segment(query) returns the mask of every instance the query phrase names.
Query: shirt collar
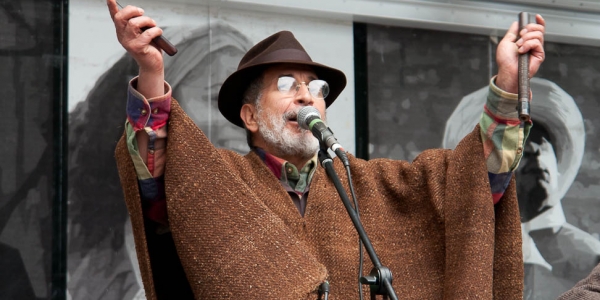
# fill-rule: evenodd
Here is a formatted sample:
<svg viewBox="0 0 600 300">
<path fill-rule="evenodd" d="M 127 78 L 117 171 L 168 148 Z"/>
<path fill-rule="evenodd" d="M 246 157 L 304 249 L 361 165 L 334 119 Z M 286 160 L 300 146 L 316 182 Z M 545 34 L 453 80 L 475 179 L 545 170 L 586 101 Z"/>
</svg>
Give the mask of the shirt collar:
<svg viewBox="0 0 600 300">
<path fill-rule="evenodd" d="M 527 232 L 536 230 L 552 228 L 554 233 L 563 226 L 564 223 L 566 223 L 566 218 L 563 209 L 562 205 L 563 204 L 559 203 L 554 206 L 548 209 L 539 215 L 524 224 L 525 224 L 524 228 Z"/>
<path fill-rule="evenodd" d="M 540 253 L 535 243 L 529 234 L 530 231 L 545 229 L 551 229 L 555 233 L 566 223 L 566 219 L 564 213 L 561 202 L 547 210 L 526 223 L 522 223 L 522 248 L 524 263 L 532 264 L 536 264 L 544 267 L 551 271 L 552 267 L 543 257 Z"/>
<path fill-rule="evenodd" d="M 283 159 L 273 155 L 260 148 L 255 148 L 253 149 L 275 176 L 277 178 L 283 183 L 292 186 L 299 192 L 303 192 L 308 186 L 317 166 L 317 155 L 313 156 L 299 171 L 295 165 Z M 302 178 L 306 178 L 306 180 L 299 180 Z M 296 186 L 296 183 L 301 183 L 300 185 Z M 293 180 L 293 184 L 289 183 Z"/>
</svg>

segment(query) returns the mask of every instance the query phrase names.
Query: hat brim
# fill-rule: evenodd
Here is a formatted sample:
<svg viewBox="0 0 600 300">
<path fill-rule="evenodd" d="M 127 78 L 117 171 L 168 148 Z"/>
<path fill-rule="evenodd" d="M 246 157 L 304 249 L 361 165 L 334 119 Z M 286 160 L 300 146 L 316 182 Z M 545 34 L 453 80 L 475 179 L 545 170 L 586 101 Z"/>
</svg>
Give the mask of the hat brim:
<svg viewBox="0 0 600 300">
<path fill-rule="evenodd" d="M 243 105 L 243 100 L 244 94 L 249 84 L 263 72 L 268 67 L 279 64 L 293 64 L 311 67 L 319 79 L 325 80 L 329 84 L 330 90 L 329 95 L 324 99 L 328 108 L 337 98 L 346 86 L 346 77 L 342 71 L 314 62 L 291 60 L 287 60 L 253 65 L 236 71 L 227 78 L 220 89 L 218 99 L 218 107 L 223 116 L 232 123 L 240 127 L 244 128 L 244 123 L 240 117 L 240 112 Z"/>
</svg>

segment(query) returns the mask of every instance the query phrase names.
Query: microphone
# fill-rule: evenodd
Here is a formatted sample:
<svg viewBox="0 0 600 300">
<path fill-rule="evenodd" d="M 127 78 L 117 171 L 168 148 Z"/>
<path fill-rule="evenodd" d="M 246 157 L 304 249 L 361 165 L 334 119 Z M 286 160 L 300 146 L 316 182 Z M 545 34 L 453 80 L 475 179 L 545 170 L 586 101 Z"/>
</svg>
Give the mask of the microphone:
<svg viewBox="0 0 600 300">
<path fill-rule="evenodd" d="M 310 130 L 320 143 L 333 151 L 342 161 L 345 166 L 349 166 L 349 162 L 345 151 L 341 145 L 338 142 L 333 133 L 321 118 L 319 111 L 315 108 L 311 106 L 304 106 L 298 113 L 297 119 L 300 127 L 307 130 Z"/>
</svg>

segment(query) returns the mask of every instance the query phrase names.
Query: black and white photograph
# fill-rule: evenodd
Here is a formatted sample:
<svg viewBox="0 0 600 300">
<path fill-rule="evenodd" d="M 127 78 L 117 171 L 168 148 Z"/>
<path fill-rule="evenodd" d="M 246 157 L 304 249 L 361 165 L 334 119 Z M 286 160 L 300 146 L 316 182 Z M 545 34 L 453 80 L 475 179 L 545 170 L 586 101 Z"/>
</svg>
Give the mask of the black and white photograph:
<svg viewBox="0 0 600 300">
<path fill-rule="evenodd" d="M 0 0 L 0 138 L 0 300 L 132 300 L 184 298 L 241 298 L 272 298 L 345 299 L 347 295 L 388 299 L 383 288 L 396 287 L 396 299 L 483 299 L 564 300 L 600 299 L 600 53 L 600 2 L 595 0 L 457 0 L 443 1 L 421 0 L 224 0 L 61 0 Z M 139 136 L 131 132 L 128 98 L 137 97 L 139 74 L 150 74 L 132 48 L 126 43 L 155 33 L 160 26 L 162 36 L 178 50 L 174 55 L 162 53 L 160 71 L 172 94 L 168 139 L 176 141 L 158 168 L 170 169 L 172 178 L 149 169 L 140 151 L 134 158 Z M 491 143 L 502 145 L 498 132 L 473 133 L 485 114 L 498 108 L 485 106 L 493 80 L 506 77 L 507 60 L 527 55 L 536 75 L 528 77 L 531 123 L 522 123 L 517 148 L 493 149 L 516 167 L 507 173 L 500 200 L 486 198 L 494 172 L 482 168 Z M 339 168 L 344 190 L 363 197 L 352 203 L 382 256 L 379 267 L 355 229 L 326 173 L 323 157 L 276 156 L 268 150 L 283 149 L 285 139 L 266 139 L 262 128 L 247 127 L 248 107 L 256 106 L 257 121 L 263 100 L 270 115 L 293 98 L 279 120 L 328 151 Z M 157 225 L 149 216 L 142 175 L 128 170 L 145 166 L 152 179 L 161 180 L 166 224 Z M 305 130 L 299 106 L 319 108 L 324 115 L 317 118 L 318 130 Z M 387 287 L 376 270 L 388 264 L 394 281 Z M 279 286 L 264 288 L 273 279 L 259 270 L 277 270 Z M 239 125 L 226 113 L 241 102 Z M 274 70 L 280 73 L 270 86 L 263 85 Z M 260 68 L 244 65 L 244 59 L 258 59 Z M 338 149 L 352 158 L 343 168 Z M 499 54 L 500 45 L 515 47 L 515 52 Z M 517 24 L 522 13 L 528 13 L 527 25 Z M 324 134 L 335 138 L 332 146 L 321 140 Z M 291 138 L 284 129 L 267 133 Z M 131 199 L 140 199 L 139 211 L 131 206 Z M 288 282 L 307 271 L 301 282 Z M 266 164 L 252 165 L 254 155 Z M 295 165 L 301 183 L 292 179 Z M 297 184 L 306 184 L 303 192 L 294 191 Z M 158 38 L 143 45 L 156 48 Z M 292 77 L 290 85 L 281 84 L 280 79 Z M 334 104 L 326 96 L 335 88 Z M 145 124 L 146 134 L 159 132 Z M 237 96 L 222 101 L 220 93 Z M 331 74 L 336 74 L 329 83 L 320 83 Z M 281 185 L 262 169 L 271 170 Z M 309 145 L 299 138 L 295 145 Z M 351 170 L 354 186 L 348 185 Z"/>
</svg>

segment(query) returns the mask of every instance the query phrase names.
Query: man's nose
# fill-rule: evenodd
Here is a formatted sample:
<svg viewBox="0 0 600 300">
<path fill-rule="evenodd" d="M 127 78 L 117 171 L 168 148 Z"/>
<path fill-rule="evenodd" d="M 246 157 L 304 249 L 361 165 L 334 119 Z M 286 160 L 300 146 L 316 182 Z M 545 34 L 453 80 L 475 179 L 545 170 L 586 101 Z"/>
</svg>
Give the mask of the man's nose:
<svg viewBox="0 0 600 300">
<path fill-rule="evenodd" d="M 300 82 L 297 87 L 297 91 L 295 97 L 295 101 L 297 104 L 304 105 L 313 105 L 314 100 L 310 92 L 306 83 L 304 82 Z"/>
</svg>

